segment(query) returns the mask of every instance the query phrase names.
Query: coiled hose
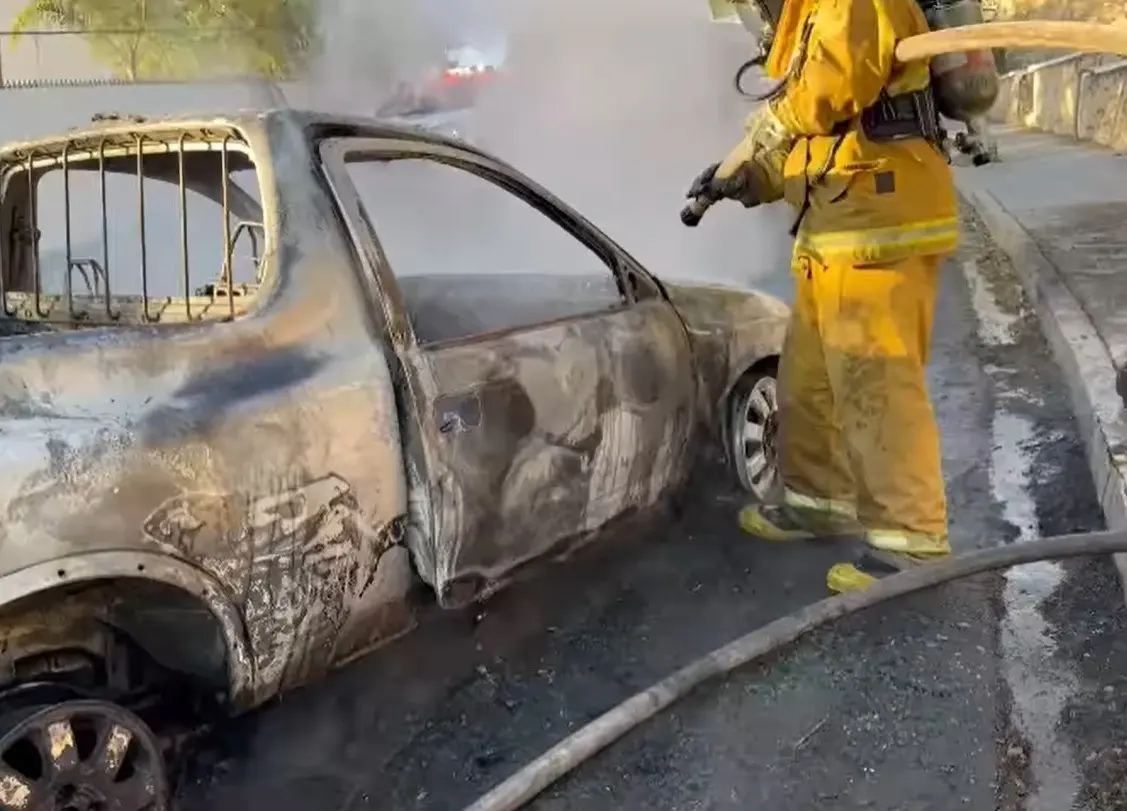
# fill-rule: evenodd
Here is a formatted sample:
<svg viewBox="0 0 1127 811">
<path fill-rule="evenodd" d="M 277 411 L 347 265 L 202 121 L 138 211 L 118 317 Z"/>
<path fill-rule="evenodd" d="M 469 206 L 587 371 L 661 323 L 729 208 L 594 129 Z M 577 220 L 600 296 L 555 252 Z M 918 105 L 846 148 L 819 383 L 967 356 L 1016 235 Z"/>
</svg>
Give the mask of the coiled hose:
<svg viewBox="0 0 1127 811">
<path fill-rule="evenodd" d="M 761 100 L 761 95 L 749 92 L 743 88 L 742 83 L 744 78 L 748 72 L 754 68 L 760 67 L 765 62 L 765 56 L 761 55 L 757 55 L 741 64 L 737 70 L 734 77 L 734 86 L 737 92 L 742 96 L 757 100 Z"/>
<path fill-rule="evenodd" d="M 615 707 L 545 752 L 471 805 L 464 811 L 515 811 L 522 808 L 552 784 L 704 682 L 773 653 L 813 631 L 836 620 L 893 599 L 981 573 L 1039 561 L 1127 552 L 1127 531 L 1106 531 L 1094 533 L 1058 536 L 1030 542 L 973 552 L 905 571 L 883 579 L 864 592 L 835 596 L 821 601 L 745 635 L 695 661 Z"/>
</svg>

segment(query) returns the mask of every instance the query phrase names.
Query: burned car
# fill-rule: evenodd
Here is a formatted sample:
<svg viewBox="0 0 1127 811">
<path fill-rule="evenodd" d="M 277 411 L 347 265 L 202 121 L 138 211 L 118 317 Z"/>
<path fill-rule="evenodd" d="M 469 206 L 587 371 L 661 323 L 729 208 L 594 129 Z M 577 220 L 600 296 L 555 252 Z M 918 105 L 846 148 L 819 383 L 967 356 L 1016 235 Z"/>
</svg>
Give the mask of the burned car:
<svg viewBox="0 0 1127 811">
<path fill-rule="evenodd" d="M 571 208 L 510 166 L 464 143 L 372 120 L 278 110 L 169 119 L 111 118 L 54 137 L 0 147 L 0 510 L 0 808 L 65 808 L 76 795 L 120 809 L 163 808 L 167 799 L 159 741 L 131 703 L 162 673 L 235 711 L 252 708 L 406 632 L 416 620 L 414 593 L 428 587 L 441 607 L 461 606 L 492 593 L 529 564 L 615 532 L 622 518 L 655 514 L 708 449 L 727 448 L 736 480 L 759 495 L 773 487 L 774 374 L 788 312 L 785 304 L 756 292 L 661 282 Z"/>
</svg>

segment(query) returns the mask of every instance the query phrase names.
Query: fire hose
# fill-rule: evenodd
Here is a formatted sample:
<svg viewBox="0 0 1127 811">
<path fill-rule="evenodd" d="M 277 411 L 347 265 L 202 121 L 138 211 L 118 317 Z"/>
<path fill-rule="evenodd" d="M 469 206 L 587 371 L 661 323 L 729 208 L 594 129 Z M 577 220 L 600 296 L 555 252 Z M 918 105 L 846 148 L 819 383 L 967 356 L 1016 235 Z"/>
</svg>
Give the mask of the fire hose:
<svg viewBox="0 0 1127 811">
<path fill-rule="evenodd" d="M 896 59 L 901 63 L 930 58 L 944 54 L 995 48 L 1040 48 L 1092 53 L 1111 53 L 1127 55 L 1127 29 L 1108 25 L 1078 22 L 1034 21 L 997 22 L 943 29 L 905 39 L 896 46 Z M 695 227 L 716 200 L 704 194 L 690 200 L 681 211 L 681 221 L 686 226 Z M 715 176 L 719 179 L 727 178 L 740 168 L 751 156 L 746 151 L 755 147 L 746 143 L 746 149 L 734 152 L 717 168 Z M 749 62 L 740 69 L 752 67 Z"/>
<path fill-rule="evenodd" d="M 775 653 L 821 627 L 884 602 L 975 575 L 1041 561 L 1127 552 L 1127 530 L 1103 532 L 1059 536 L 964 554 L 889 576 L 862 592 L 830 597 L 753 631 L 700 658 L 616 706 L 548 750 L 467 807 L 464 811 L 518 811 L 555 783 L 619 739 L 691 692 L 704 682 Z M 1096 24 L 1072 22 L 1025 21 L 950 28 L 906 39 L 897 46 L 896 57 L 903 62 L 982 48 L 1043 48 L 1127 55 L 1127 30 Z M 741 155 L 725 161 L 716 172 L 721 178 L 730 174 L 745 160 Z M 701 208 L 697 223 L 713 202 L 696 199 L 682 211 L 682 221 L 694 203 Z"/>
<path fill-rule="evenodd" d="M 702 683 L 770 655 L 822 626 L 887 601 L 974 575 L 1038 561 L 1127 552 L 1127 531 L 1107 531 L 1095 533 L 1059 536 L 964 554 L 896 574 L 881 580 L 865 591 L 830 597 L 747 634 L 693 662 L 613 708 L 547 751 L 465 809 L 465 811 L 517 811 L 550 786 L 636 727 L 679 700 Z"/>
</svg>

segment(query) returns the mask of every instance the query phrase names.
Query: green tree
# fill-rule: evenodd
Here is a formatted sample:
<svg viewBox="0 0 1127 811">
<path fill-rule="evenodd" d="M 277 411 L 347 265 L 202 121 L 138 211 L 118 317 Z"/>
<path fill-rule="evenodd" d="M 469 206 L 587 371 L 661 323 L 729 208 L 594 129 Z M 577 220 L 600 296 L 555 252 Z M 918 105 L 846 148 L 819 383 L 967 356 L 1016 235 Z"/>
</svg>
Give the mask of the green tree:
<svg viewBox="0 0 1127 811">
<path fill-rule="evenodd" d="M 93 56 L 123 78 L 189 78 L 226 73 L 251 74 L 283 79 L 303 69 L 310 58 L 316 31 L 316 0 L 31 0 L 12 24 L 14 47 L 26 32 L 43 28 L 75 32 L 87 39 Z"/>
<path fill-rule="evenodd" d="M 235 61 L 242 72 L 279 79 L 290 77 L 304 69 L 315 52 L 317 28 L 317 0 L 164 0 L 178 5 L 177 22 L 196 34 L 194 53 L 211 64 Z"/>
</svg>

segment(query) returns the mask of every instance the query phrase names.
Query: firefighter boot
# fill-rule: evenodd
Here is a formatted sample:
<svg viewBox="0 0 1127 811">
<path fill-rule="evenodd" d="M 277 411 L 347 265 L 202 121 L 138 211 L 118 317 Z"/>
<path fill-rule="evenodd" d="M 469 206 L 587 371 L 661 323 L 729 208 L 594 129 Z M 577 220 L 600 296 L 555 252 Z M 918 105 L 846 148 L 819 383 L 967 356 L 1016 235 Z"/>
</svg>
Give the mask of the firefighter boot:
<svg viewBox="0 0 1127 811">
<path fill-rule="evenodd" d="M 775 542 L 790 542 L 797 541 L 855 539 L 864 537 L 852 508 L 834 503 L 802 504 L 789 491 L 780 504 L 752 504 L 741 510 L 739 517 L 740 526 L 746 532 L 758 539 Z"/>
<path fill-rule="evenodd" d="M 952 553 L 946 543 L 935 543 L 930 549 L 922 548 L 912 551 L 888 551 L 866 543 L 852 562 L 835 564 L 827 573 L 827 585 L 830 591 L 838 594 L 864 591 L 883 578 L 914 567 L 946 559 Z"/>
</svg>

